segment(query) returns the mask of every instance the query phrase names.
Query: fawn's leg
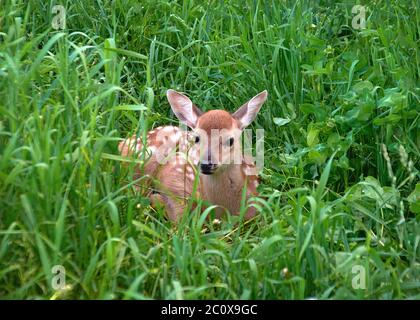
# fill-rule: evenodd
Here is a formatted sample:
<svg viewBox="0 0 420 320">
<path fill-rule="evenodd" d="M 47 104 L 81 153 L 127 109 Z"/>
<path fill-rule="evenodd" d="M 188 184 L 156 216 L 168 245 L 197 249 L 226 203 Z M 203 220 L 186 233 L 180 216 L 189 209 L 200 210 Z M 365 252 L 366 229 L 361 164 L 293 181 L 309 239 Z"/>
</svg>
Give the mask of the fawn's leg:
<svg viewBox="0 0 420 320">
<path fill-rule="evenodd" d="M 168 217 L 170 220 L 175 222 L 179 220 L 182 216 L 184 209 L 184 205 L 178 201 L 177 201 L 173 199 L 169 196 L 157 193 L 150 195 L 150 199 L 151 201 L 152 207 L 157 208 L 160 206 L 164 208 Z"/>
<path fill-rule="evenodd" d="M 155 200 L 163 204 L 167 212 L 168 218 L 174 222 L 178 222 L 182 216 L 184 210 L 192 193 L 194 178 L 194 172 L 192 167 L 180 156 L 175 156 L 172 161 L 161 167 L 155 181 L 157 190 L 159 190 L 158 195 L 154 195 Z"/>
</svg>

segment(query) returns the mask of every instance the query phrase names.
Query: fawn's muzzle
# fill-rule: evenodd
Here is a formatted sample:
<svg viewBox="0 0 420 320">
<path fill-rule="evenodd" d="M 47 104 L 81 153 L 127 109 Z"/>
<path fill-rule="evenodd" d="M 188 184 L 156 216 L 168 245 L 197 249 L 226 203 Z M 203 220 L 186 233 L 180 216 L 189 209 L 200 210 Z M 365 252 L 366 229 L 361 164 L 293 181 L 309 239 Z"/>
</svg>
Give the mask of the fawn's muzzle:
<svg viewBox="0 0 420 320">
<path fill-rule="evenodd" d="M 217 165 L 215 164 L 209 164 L 201 163 L 200 165 L 200 169 L 201 173 L 208 175 L 209 175 L 213 174 L 217 167 Z"/>
</svg>

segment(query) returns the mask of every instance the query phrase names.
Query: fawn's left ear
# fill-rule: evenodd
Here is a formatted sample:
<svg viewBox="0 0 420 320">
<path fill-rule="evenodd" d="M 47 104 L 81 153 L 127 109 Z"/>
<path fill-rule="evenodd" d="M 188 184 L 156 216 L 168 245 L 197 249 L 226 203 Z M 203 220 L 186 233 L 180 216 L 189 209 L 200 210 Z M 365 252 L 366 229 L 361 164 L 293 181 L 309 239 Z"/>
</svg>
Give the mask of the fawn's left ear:
<svg viewBox="0 0 420 320">
<path fill-rule="evenodd" d="M 255 96 L 250 100 L 238 109 L 232 116 L 239 121 L 239 126 L 241 130 L 248 126 L 256 117 L 260 109 L 267 98 L 268 94 L 267 90 L 264 91 Z"/>
<path fill-rule="evenodd" d="M 196 107 L 188 97 L 174 90 L 170 89 L 167 92 L 167 98 L 170 104 L 173 111 L 179 120 L 184 123 L 191 128 L 194 129 L 196 125 L 198 118 L 204 113 L 200 109 Z"/>
</svg>

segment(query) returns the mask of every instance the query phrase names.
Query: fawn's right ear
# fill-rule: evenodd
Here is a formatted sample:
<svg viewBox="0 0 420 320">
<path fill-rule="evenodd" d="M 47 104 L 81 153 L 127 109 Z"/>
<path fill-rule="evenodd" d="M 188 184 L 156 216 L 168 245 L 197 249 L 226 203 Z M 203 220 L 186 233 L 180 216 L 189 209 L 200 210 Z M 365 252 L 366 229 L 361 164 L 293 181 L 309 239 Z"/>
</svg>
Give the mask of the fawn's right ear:
<svg viewBox="0 0 420 320">
<path fill-rule="evenodd" d="M 173 111 L 179 120 L 184 123 L 191 128 L 194 129 L 196 125 L 198 118 L 204 113 L 195 106 L 189 98 L 182 94 L 174 90 L 170 89 L 167 92 L 167 98 L 170 104 Z"/>
<path fill-rule="evenodd" d="M 255 96 L 250 100 L 238 109 L 233 115 L 234 118 L 238 120 L 240 129 L 242 130 L 250 124 L 254 120 L 262 106 L 265 101 L 266 101 L 268 94 L 267 90 L 264 91 Z"/>
</svg>

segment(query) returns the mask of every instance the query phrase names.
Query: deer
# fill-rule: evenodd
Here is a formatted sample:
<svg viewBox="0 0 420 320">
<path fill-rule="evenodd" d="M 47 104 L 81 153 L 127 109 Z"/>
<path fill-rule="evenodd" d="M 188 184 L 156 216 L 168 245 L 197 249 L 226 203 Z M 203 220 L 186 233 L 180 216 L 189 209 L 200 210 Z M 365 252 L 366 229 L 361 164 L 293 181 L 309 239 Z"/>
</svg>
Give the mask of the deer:
<svg viewBox="0 0 420 320">
<path fill-rule="evenodd" d="M 219 220 L 224 213 L 235 215 L 240 215 L 241 203 L 245 188 L 246 203 L 245 220 L 253 218 L 257 212 L 250 199 L 258 196 L 257 188 L 259 184 L 258 174 L 252 156 L 242 154 L 241 137 L 243 130 L 253 122 L 267 98 L 268 94 L 266 90 L 258 94 L 241 106 L 233 113 L 220 109 L 211 110 L 204 112 L 197 107 L 187 96 L 169 88 L 166 93 L 167 98 L 173 112 L 180 121 L 192 130 L 190 131 L 174 126 L 162 126 L 148 132 L 146 139 L 134 136 L 120 142 L 118 148 L 122 157 L 139 157 L 141 152 L 148 154 L 143 166 L 136 166 L 134 177 L 140 177 L 145 176 L 151 178 L 144 185 L 152 186 L 153 192 L 147 192 L 152 208 L 163 207 L 170 221 L 177 222 L 183 216 L 188 200 L 192 197 L 203 200 L 212 205 L 216 206 L 215 215 Z M 141 185 L 136 189 L 143 190 Z"/>
</svg>

